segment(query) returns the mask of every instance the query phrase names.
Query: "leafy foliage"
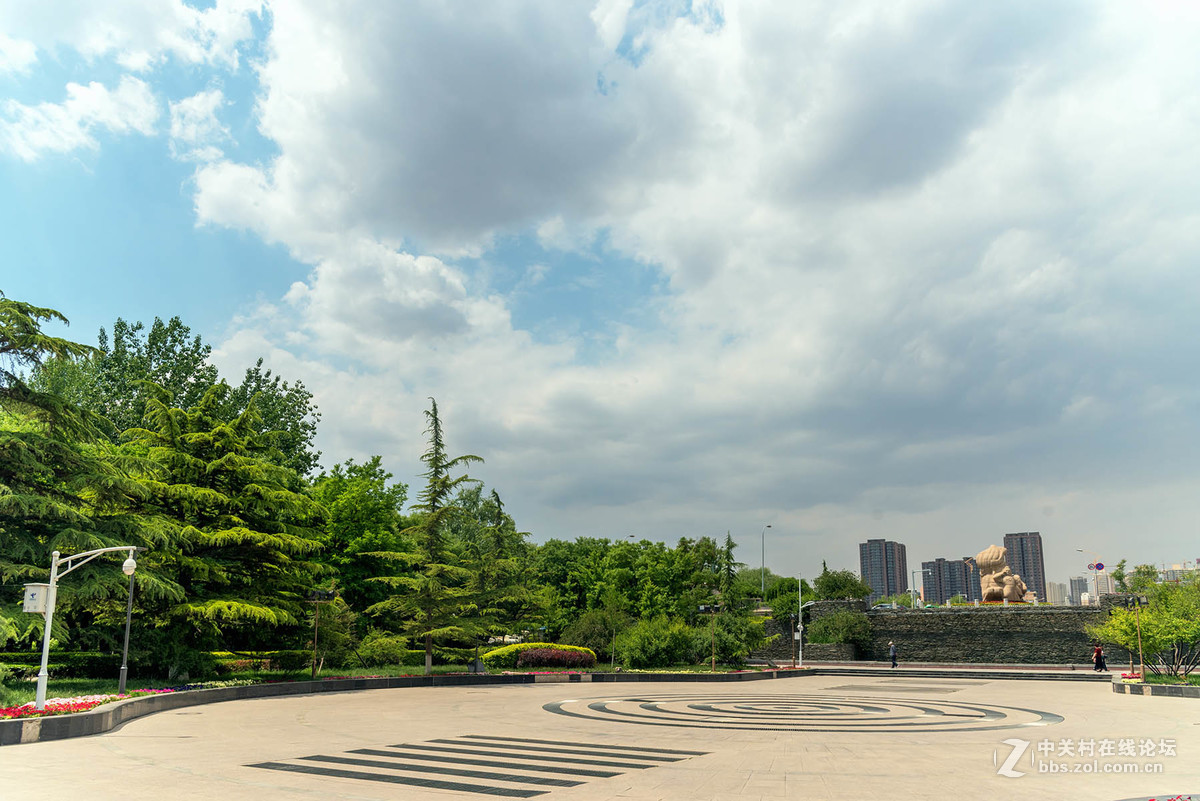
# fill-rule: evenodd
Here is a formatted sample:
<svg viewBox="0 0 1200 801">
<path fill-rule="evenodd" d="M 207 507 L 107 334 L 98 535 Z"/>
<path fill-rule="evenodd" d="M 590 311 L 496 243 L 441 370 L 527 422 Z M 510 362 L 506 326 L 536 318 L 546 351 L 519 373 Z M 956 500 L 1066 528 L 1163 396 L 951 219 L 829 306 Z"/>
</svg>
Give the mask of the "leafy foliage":
<svg viewBox="0 0 1200 801">
<path fill-rule="evenodd" d="M 369 608 L 367 612 L 397 621 L 403 632 L 424 640 L 426 673 L 432 672 L 433 644 L 435 639 L 471 636 L 482 627 L 471 621 L 470 614 L 476 607 L 476 597 L 469 585 L 472 572 L 463 566 L 448 537 L 447 526 L 459 509 L 452 503 L 455 493 L 466 484 L 476 482 L 467 475 L 452 475 L 459 468 L 482 460 L 473 454 L 451 458 L 447 456 L 436 400 L 431 399 L 431 408 L 427 411 L 429 446 L 422 459 L 426 466 L 426 484 L 421 493 L 416 508 L 420 513 L 417 523 L 404 531 L 415 544 L 411 552 L 377 552 L 378 557 L 412 567 L 411 573 L 372 579 L 399 591 Z"/>
<path fill-rule="evenodd" d="M 869 619 L 864 613 L 842 610 L 820 618 L 808 626 L 808 642 L 821 643 L 854 644 L 864 648 L 870 642 L 871 630 Z"/>
<path fill-rule="evenodd" d="M 56 396 L 29 388 L 18 373 L 36 367 L 48 358 L 71 359 L 86 357 L 91 349 L 41 332 L 41 323 L 66 320 L 59 312 L 0 297 L 0 577 L 13 582 L 45 580 L 53 549 L 66 554 L 116 545 L 151 545 L 162 538 L 155 520 L 131 511 L 147 493 L 143 486 L 130 478 L 110 449 L 98 443 L 97 418 Z M 125 581 L 109 563 L 99 560 L 80 567 L 60 589 L 55 634 L 65 642 L 76 621 L 94 622 L 126 596 Z M 41 636 L 42 618 L 0 608 L 0 643 L 12 639 L 32 640 Z M 153 574 L 142 577 L 154 591 Z"/>
<path fill-rule="evenodd" d="M 186 409 L 196 406 L 207 391 L 219 382 L 218 370 L 209 361 L 212 348 L 177 317 L 165 323 L 158 317 L 148 329 L 142 322 L 131 324 L 120 318 L 113 324 L 111 340 L 105 328 L 100 330 L 98 348 L 87 348 L 90 359 L 70 358 L 58 355 L 36 366 L 30 382 L 40 390 L 90 412 L 94 418 L 107 421 L 106 428 L 115 442 L 123 432 L 142 425 L 151 396 L 144 387 L 151 383 L 166 391 L 170 404 Z M 289 383 L 263 369 L 262 358 L 246 371 L 242 382 L 224 395 L 219 415 L 232 418 L 246 410 L 253 399 L 257 405 L 257 433 L 269 434 L 269 442 L 280 452 L 277 461 L 303 475 L 315 470 L 320 453 L 312 449 L 319 413 L 312 401 L 312 395 L 301 382 Z"/>
<path fill-rule="evenodd" d="M 1148 587 L 1149 606 L 1139 610 L 1116 608 L 1104 624 L 1088 628 L 1088 633 L 1104 642 L 1117 644 L 1131 653 L 1137 653 L 1139 644 L 1138 628 L 1140 623 L 1140 640 L 1142 651 L 1149 659 L 1148 668 L 1156 673 L 1185 678 L 1200 665 L 1200 582 L 1177 583 L 1171 582 Z"/>
<path fill-rule="evenodd" d="M 641 620 L 620 635 L 617 640 L 617 653 L 622 663 L 633 668 L 650 668 L 695 663 L 699 634 L 680 619 L 671 619 L 664 615 L 659 615 L 652 618 Z"/>
<path fill-rule="evenodd" d="M 494 649 L 484 654 L 481 659 L 487 667 L 494 669 L 512 669 L 523 663 L 522 659 L 526 653 L 534 653 L 524 664 L 528 666 L 536 665 L 549 666 L 556 665 L 556 659 L 560 666 L 585 666 L 581 664 L 567 665 L 566 661 L 590 661 L 590 666 L 595 664 L 596 654 L 590 649 L 573 646 L 541 642 L 530 642 L 513 644 Z M 561 654 L 576 654 L 576 657 L 554 656 L 549 653 L 555 651 Z M 530 659 L 547 661 L 527 661 Z"/>
<path fill-rule="evenodd" d="M 170 406 L 167 390 L 147 383 L 147 427 L 127 430 L 127 452 L 142 459 L 146 470 L 141 480 L 151 494 L 144 508 L 170 521 L 171 535 L 166 547 L 146 553 L 143 560 L 169 576 L 183 597 L 147 610 L 145 623 L 156 628 L 164 641 L 157 650 L 166 661 L 177 666 L 184 650 L 211 650 L 211 645 L 254 639 L 255 633 L 278 626 L 293 626 L 304 620 L 302 594 L 320 568 L 309 559 L 321 548 L 319 528 L 324 522 L 323 509 L 300 491 L 299 476 L 271 460 L 272 451 L 258 433 L 255 404 L 231 420 L 218 413 L 229 388 L 222 383 L 210 388 L 195 407 L 186 410 Z"/>
<path fill-rule="evenodd" d="M 309 495 L 326 510 L 326 523 L 323 536 L 323 562 L 337 571 L 341 595 L 352 608 L 362 610 L 385 599 L 388 594 L 387 587 L 369 580 L 378 574 L 379 560 L 374 553 L 407 553 L 412 543 L 400 533 L 405 523 L 403 512 L 408 490 L 405 484 L 392 482 L 393 475 L 382 467 L 381 457 L 374 456 L 360 465 L 351 459 L 318 476 Z"/>
<path fill-rule="evenodd" d="M 869 596 L 873 590 L 852 571 L 846 570 L 830 571 L 824 563 L 822 572 L 814 581 L 814 589 L 817 599 L 825 600 L 863 599 Z"/>
</svg>

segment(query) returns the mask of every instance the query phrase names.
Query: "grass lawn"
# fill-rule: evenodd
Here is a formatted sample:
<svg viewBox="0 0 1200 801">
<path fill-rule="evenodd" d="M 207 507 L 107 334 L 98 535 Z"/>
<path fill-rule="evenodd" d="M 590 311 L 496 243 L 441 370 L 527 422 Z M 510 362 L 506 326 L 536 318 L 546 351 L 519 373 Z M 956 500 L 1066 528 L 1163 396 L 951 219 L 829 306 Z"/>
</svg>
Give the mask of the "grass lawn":
<svg viewBox="0 0 1200 801">
<path fill-rule="evenodd" d="M 1145 683 L 1154 684 L 1185 684 L 1200 685 L 1200 673 L 1193 673 L 1188 676 L 1186 682 L 1177 677 L 1165 675 L 1158 675 L 1147 672 L 1145 679 Z"/>
</svg>

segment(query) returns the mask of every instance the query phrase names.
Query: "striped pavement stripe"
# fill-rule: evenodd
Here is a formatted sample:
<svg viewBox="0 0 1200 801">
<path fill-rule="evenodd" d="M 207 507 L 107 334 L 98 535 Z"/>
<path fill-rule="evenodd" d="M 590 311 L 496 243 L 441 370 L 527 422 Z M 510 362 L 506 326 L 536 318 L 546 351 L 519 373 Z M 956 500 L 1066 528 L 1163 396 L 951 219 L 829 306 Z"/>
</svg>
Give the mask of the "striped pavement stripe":
<svg viewBox="0 0 1200 801">
<path fill-rule="evenodd" d="M 458 738 L 441 738 L 418 743 L 393 745 L 381 748 L 362 748 L 336 754 L 306 755 L 289 760 L 254 763 L 250 767 L 312 776 L 375 782 L 455 792 L 525 799 L 546 793 L 552 788 L 577 786 L 590 779 L 614 777 L 628 770 L 642 770 L 701 756 L 706 752 L 596 743 L 469 735 Z"/>
</svg>

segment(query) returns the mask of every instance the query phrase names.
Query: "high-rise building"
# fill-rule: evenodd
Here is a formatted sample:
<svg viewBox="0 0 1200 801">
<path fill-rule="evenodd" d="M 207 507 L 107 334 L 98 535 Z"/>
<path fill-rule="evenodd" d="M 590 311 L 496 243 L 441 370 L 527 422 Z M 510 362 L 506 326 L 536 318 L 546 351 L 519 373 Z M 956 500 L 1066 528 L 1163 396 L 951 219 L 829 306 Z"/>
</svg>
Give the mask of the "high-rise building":
<svg viewBox="0 0 1200 801">
<path fill-rule="evenodd" d="M 880 539 L 872 539 L 859 545 L 860 555 L 860 573 L 862 580 L 872 588 L 872 593 L 869 597 L 870 603 L 875 603 L 880 598 L 908 592 L 908 577 L 906 551 L 904 544 Z"/>
<path fill-rule="evenodd" d="M 1069 603 L 1073 605 L 1083 605 L 1082 596 L 1088 592 L 1088 579 L 1085 577 L 1073 577 L 1069 579 Z"/>
<path fill-rule="evenodd" d="M 1013 573 L 1019 575 L 1025 583 L 1028 590 L 1036 594 L 1037 598 L 1042 601 L 1047 600 L 1046 586 L 1041 537 L 1039 532 L 1005 533 L 1004 546 L 1007 552 L 1007 563 Z"/>
<path fill-rule="evenodd" d="M 1105 572 L 1094 573 L 1093 584 L 1094 595 L 1098 597 L 1103 595 L 1116 593 L 1116 586 L 1112 576 Z"/>
<path fill-rule="evenodd" d="M 1051 604 L 1060 605 L 1066 605 L 1068 602 L 1068 586 L 1064 583 L 1052 582 L 1047 583 L 1047 599 Z"/>
<path fill-rule="evenodd" d="M 972 560 L 938 558 L 932 561 L 921 562 L 922 576 L 923 596 L 926 603 L 941 604 L 956 596 L 962 596 L 968 601 L 980 600 L 981 590 L 977 568 Z"/>
</svg>

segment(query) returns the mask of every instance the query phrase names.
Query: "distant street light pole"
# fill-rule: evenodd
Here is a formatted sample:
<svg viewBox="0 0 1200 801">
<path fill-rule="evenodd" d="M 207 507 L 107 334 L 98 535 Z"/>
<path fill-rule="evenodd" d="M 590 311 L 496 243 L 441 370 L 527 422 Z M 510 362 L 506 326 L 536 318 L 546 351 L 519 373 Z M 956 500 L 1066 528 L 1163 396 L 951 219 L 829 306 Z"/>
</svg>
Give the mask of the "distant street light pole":
<svg viewBox="0 0 1200 801">
<path fill-rule="evenodd" d="M 761 539 L 761 561 L 760 590 L 761 600 L 765 602 L 765 532 L 767 528 L 772 528 L 771 524 L 767 524 L 762 528 Z"/>
<path fill-rule="evenodd" d="M 930 569 L 920 569 L 909 571 L 912 575 L 912 580 L 910 590 L 912 597 L 912 605 L 915 610 L 916 607 L 916 599 L 915 576 L 917 573 L 928 574 L 932 572 Z"/>
<path fill-rule="evenodd" d="M 1093 593 L 1095 597 L 1094 604 L 1099 605 L 1099 596 L 1098 573 L 1099 572 L 1098 566 L 1103 565 L 1102 560 L 1099 554 L 1088 549 L 1078 548 L 1075 550 L 1081 553 L 1085 552 L 1091 554 L 1095 557 L 1091 565 L 1093 576 Z"/>
<path fill-rule="evenodd" d="M 128 551 L 128 556 L 123 565 L 123 571 L 131 577 L 131 593 L 132 591 L 132 576 L 136 568 L 134 557 L 135 552 L 145 549 L 135 546 L 117 546 L 97 549 L 61 558 L 59 551 L 53 551 L 49 582 L 46 586 L 44 617 L 44 628 L 41 666 L 38 674 L 35 701 L 35 708 L 41 712 L 45 707 L 48 676 L 48 657 L 53 617 L 56 601 L 58 579 L 64 576 L 103 553 L 123 551 Z M 127 650 L 132 598 L 131 594 L 127 610 L 126 645 L 121 672 L 121 680 L 123 685 L 126 672 Z M 59 573 L 59 565 L 65 565 L 66 569 Z"/>
</svg>

